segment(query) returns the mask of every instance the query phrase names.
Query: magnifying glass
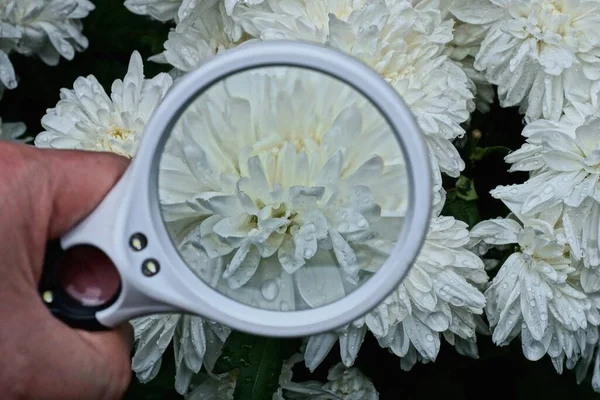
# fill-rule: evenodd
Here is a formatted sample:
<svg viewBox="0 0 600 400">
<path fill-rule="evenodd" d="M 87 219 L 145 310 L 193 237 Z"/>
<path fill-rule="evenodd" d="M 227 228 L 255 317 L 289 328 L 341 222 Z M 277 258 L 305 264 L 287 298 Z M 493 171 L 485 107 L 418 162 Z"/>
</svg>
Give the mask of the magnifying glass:
<svg viewBox="0 0 600 400">
<path fill-rule="evenodd" d="M 297 337 L 332 330 L 368 313 L 398 286 L 418 254 L 429 225 L 432 191 L 428 152 L 415 121 L 396 91 L 373 70 L 347 55 L 317 45 L 298 42 L 272 41 L 244 45 L 216 57 L 175 84 L 149 121 L 135 158 L 123 176 L 91 215 L 60 240 L 60 251 L 91 245 L 106 254 L 117 268 L 122 283 L 114 298 L 100 304 L 87 304 L 72 297 L 60 282 L 60 261 L 46 264 L 39 292 L 53 314 L 73 327 L 90 330 L 104 330 L 141 315 L 175 312 L 199 315 L 245 332 L 266 336 Z M 46 261 L 57 259 L 50 253 Z"/>
</svg>

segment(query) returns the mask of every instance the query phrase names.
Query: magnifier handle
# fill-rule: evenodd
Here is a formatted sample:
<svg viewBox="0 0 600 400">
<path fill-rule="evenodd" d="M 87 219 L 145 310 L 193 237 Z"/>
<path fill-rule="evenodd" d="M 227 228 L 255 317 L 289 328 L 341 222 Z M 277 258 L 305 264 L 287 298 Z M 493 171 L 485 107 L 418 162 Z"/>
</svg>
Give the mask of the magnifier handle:
<svg viewBox="0 0 600 400">
<path fill-rule="evenodd" d="M 96 313 L 106 307 L 106 305 L 95 307 L 86 306 L 71 297 L 65 290 L 60 281 L 60 261 L 66 253 L 63 249 L 59 240 L 54 240 L 47 244 L 42 273 L 39 286 L 39 293 L 43 302 L 54 316 L 68 325 L 73 328 L 89 331 L 102 331 L 111 329 L 99 323 L 96 317 Z"/>
</svg>

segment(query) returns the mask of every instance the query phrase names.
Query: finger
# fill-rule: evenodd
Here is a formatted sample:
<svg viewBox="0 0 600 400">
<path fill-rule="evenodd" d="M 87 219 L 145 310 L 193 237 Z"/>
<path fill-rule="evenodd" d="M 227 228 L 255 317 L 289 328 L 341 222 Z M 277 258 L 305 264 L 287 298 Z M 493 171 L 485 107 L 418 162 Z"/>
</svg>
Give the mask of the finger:
<svg viewBox="0 0 600 400">
<path fill-rule="evenodd" d="M 127 389 L 132 376 L 131 367 L 131 359 L 132 327 L 125 324 L 111 331 L 101 332 L 90 332 L 74 330 L 49 316 L 46 310 L 40 307 L 32 315 L 37 314 L 35 329 L 29 330 L 21 340 L 13 339 L 20 355 L 19 360 L 25 363 L 17 369 L 18 373 L 13 379 L 21 383 L 23 391 L 29 398 L 44 399 L 120 399 Z"/>
<path fill-rule="evenodd" d="M 47 174 L 46 178 L 49 183 L 49 196 L 52 201 L 49 225 L 49 238 L 59 237 L 87 216 L 102 200 L 123 174 L 129 163 L 126 158 L 109 153 L 42 149 L 36 149 L 46 160 L 42 174 Z"/>
<path fill-rule="evenodd" d="M 110 259 L 100 250 L 96 248 L 88 246 L 79 246 L 70 249 L 60 261 L 60 283 L 68 294 L 85 306 L 99 306 L 107 303 L 116 296 L 119 290 L 121 282 L 119 273 Z"/>
</svg>

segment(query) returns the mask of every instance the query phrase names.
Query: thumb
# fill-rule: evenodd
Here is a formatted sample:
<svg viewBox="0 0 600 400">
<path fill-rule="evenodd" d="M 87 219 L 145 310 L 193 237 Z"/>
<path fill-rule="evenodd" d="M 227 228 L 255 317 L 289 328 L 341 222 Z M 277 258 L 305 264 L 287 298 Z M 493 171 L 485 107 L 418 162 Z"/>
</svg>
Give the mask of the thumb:
<svg viewBox="0 0 600 400">
<path fill-rule="evenodd" d="M 76 224 L 85 218 L 102 200 L 123 174 L 129 163 L 128 159 L 111 153 L 58 150 L 36 149 L 45 158 L 42 173 L 47 175 L 45 180 L 49 183 L 48 198 L 51 202 L 48 230 L 49 238 L 55 238 L 61 236 Z"/>
</svg>

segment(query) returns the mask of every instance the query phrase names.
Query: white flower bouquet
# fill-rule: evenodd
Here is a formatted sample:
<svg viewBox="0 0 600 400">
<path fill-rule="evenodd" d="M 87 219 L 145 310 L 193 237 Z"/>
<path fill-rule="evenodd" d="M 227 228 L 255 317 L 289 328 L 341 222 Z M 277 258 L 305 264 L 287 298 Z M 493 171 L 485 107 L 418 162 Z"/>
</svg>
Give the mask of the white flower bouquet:
<svg viewBox="0 0 600 400">
<path fill-rule="evenodd" d="M 600 389 L 600 0 L 124 0 L 0 0 L 0 140 L 17 140 L 41 147 L 113 152 L 132 159 L 150 117 L 174 82 L 212 57 L 247 42 L 284 39 L 314 42 L 351 54 L 375 70 L 398 92 L 414 115 L 429 148 L 434 174 L 434 210 L 426 241 L 408 276 L 382 304 L 360 319 L 338 330 L 294 341 L 251 337 L 195 315 L 154 315 L 133 320 L 136 342 L 131 366 L 138 380 L 131 387 L 130 399 L 178 396 L 188 399 L 366 399 L 439 396 L 469 397 L 474 375 L 490 388 L 500 380 L 513 382 L 497 392 L 514 397 L 514 391 L 550 396 L 562 390 L 583 398 Z M 402 179 L 392 145 L 380 136 L 376 124 L 357 120 L 356 105 L 346 104 L 347 94 L 333 87 L 321 87 L 322 97 L 334 97 L 335 118 L 325 123 L 338 128 L 327 131 L 308 119 L 279 129 L 278 138 L 252 142 L 262 129 L 251 111 L 224 96 L 222 102 L 206 105 L 217 108 L 222 118 L 209 127 L 201 143 L 185 144 L 168 162 L 169 185 L 160 189 L 177 220 L 197 220 L 197 229 L 179 239 L 180 251 L 197 251 L 215 280 L 235 291 L 268 268 L 298 276 L 286 289 L 299 291 L 310 307 L 312 279 L 305 266 L 315 257 L 341 267 L 344 278 L 358 279 L 355 263 L 359 257 L 378 257 L 370 240 L 377 229 L 388 232 L 406 205 L 402 194 L 389 189 L 392 182 Z M 332 152 L 326 143 L 343 140 L 334 133 L 360 123 L 373 127 L 350 139 L 364 144 L 344 153 Z M 315 189 L 320 178 L 305 176 L 307 170 L 320 171 L 348 202 L 323 203 L 324 192 Z M 249 99 L 269 83 L 255 75 L 236 95 Z M 340 273 L 324 283 L 334 299 L 345 290 Z M 266 299 L 284 290 L 265 277 L 261 289 Z M 319 113 L 324 105 L 312 98 L 299 99 L 304 108 Z M 284 108 L 287 97 L 297 99 L 303 92 L 295 87 L 279 98 Z M 360 191 L 350 184 L 359 177 L 369 184 Z M 274 154 L 287 162 L 271 163 L 266 154 Z M 343 163 L 357 166 L 353 173 L 341 171 Z M 216 149 L 220 157 L 206 156 L 204 148 Z M 231 141 L 214 140 L 217 135 L 230 135 Z"/>
</svg>

